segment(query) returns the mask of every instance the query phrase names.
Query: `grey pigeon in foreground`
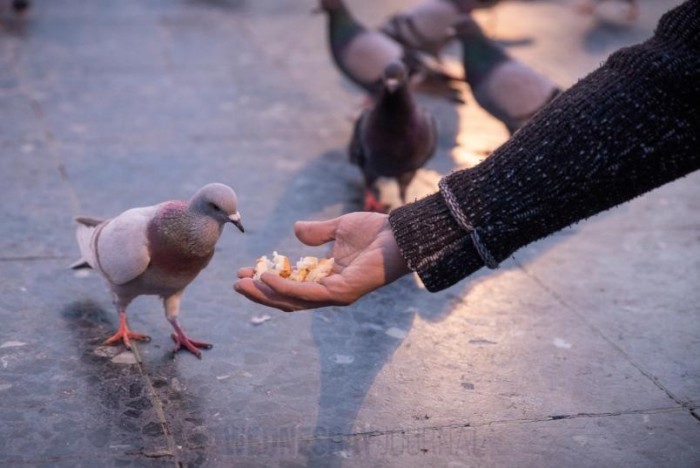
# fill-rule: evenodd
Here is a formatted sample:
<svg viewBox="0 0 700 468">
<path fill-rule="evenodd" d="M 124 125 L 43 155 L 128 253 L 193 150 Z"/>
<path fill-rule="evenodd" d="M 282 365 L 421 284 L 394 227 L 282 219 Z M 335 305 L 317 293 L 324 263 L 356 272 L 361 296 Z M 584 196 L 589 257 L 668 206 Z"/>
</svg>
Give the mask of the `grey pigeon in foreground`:
<svg viewBox="0 0 700 468">
<path fill-rule="evenodd" d="M 121 341 L 130 349 L 130 339 L 149 340 L 147 336 L 129 331 L 126 320 L 126 309 L 133 299 L 141 295 L 159 295 L 163 300 L 166 317 L 174 329 L 173 338 L 176 344 L 174 351 L 184 348 L 201 358 L 200 348 L 209 349 L 213 345 L 192 340 L 185 334 L 178 321 L 181 296 L 185 288 L 211 260 L 217 242 L 226 223 L 231 222 L 242 232 L 244 231 L 238 211 L 236 193 L 225 184 L 213 183 L 203 186 L 189 201 L 173 200 L 150 206 L 130 209 L 113 218 L 102 221 L 83 217 L 75 218 L 78 224 L 76 235 L 82 258 L 73 264 L 73 268 L 90 267 L 98 271 L 105 279 L 112 293 L 114 303 L 119 313 L 119 330 L 104 344 L 113 344 Z"/>
<path fill-rule="evenodd" d="M 524 64 L 509 56 L 504 49 L 486 36 L 476 22 L 469 16 L 464 16 L 455 25 L 455 30 L 462 47 L 465 77 L 478 104 L 495 117 L 503 122 L 511 134 L 520 128 L 540 109 L 562 91 L 553 81 Z"/>
<path fill-rule="evenodd" d="M 407 47 L 429 54 L 439 60 L 440 53 L 447 43 L 454 38 L 454 31 L 452 26 L 461 15 L 470 13 L 473 9 L 490 7 L 496 4 L 499 0 L 425 0 L 389 18 L 380 29 L 383 32 Z"/>
<path fill-rule="evenodd" d="M 374 185 L 379 177 L 395 178 L 398 182 L 401 201 L 405 203 L 406 190 L 418 170 L 433 156 L 436 146 L 436 126 L 434 118 L 424 110 L 416 105 L 407 85 L 407 71 L 400 61 L 387 66 L 384 73 L 381 92 L 375 105 L 362 113 L 356 122 L 349 148 L 350 162 L 359 166 L 363 174 L 365 183 L 365 198 L 364 209 L 368 211 L 385 211 L 384 207 L 379 203 L 374 192 Z"/>
<path fill-rule="evenodd" d="M 367 92 L 374 99 L 380 92 L 382 87 L 381 80 L 384 69 L 391 63 L 401 61 L 407 66 L 410 75 L 418 81 L 425 79 L 430 79 L 436 81 L 448 82 L 453 79 L 439 70 L 434 70 L 429 67 L 414 53 L 406 49 L 393 39 L 380 32 L 368 29 L 357 21 L 345 5 L 342 0 L 319 0 L 319 7 L 317 11 L 325 11 L 328 16 L 328 40 L 334 62 L 344 76 Z"/>
</svg>

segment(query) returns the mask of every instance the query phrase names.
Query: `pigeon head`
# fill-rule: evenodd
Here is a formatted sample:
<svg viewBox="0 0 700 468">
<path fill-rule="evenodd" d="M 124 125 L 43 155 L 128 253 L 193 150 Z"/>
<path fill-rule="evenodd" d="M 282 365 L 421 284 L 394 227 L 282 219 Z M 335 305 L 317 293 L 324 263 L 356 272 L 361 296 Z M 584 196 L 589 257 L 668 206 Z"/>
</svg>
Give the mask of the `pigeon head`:
<svg viewBox="0 0 700 468">
<path fill-rule="evenodd" d="M 384 70 L 383 82 L 386 89 L 391 93 L 392 93 L 405 84 L 407 79 L 407 71 L 405 66 L 399 62 L 391 62 Z"/>
<path fill-rule="evenodd" d="M 206 185 L 196 192 L 190 201 L 189 206 L 194 210 L 217 221 L 222 225 L 228 222 L 232 223 L 242 232 L 244 232 L 240 214 L 237 209 L 237 198 L 235 192 L 229 186 L 219 183 L 212 183 Z"/>
</svg>

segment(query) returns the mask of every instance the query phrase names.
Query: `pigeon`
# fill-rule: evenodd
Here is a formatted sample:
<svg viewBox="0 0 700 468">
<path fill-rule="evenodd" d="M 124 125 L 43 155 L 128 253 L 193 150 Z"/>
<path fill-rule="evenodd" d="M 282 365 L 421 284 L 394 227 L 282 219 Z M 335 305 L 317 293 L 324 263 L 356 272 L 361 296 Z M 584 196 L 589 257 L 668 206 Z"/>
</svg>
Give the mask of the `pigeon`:
<svg viewBox="0 0 700 468">
<path fill-rule="evenodd" d="M 588 14 L 594 14 L 601 20 L 615 23 L 620 22 L 632 22 L 638 19 L 639 15 L 639 7 L 638 0 L 580 0 L 578 4 L 578 9 L 581 13 Z"/>
<path fill-rule="evenodd" d="M 470 13 L 473 9 L 490 7 L 496 4 L 499 0 L 424 0 L 424 1 L 400 13 L 392 15 L 379 29 L 406 47 L 426 53 L 440 61 L 440 53 L 443 49 L 454 37 L 454 31 L 452 26 L 459 16 Z"/>
<path fill-rule="evenodd" d="M 130 350 L 130 339 L 150 341 L 148 336 L 130 331 L 126 321 L 126 309 L 133 299 L 141 295 L 157 295 L 162 298 L 166 317 L 174 329 L 172 336 L 176 344 L 173 353 L 183 348 L 202 358 L 198 348 L 210 349 L 213 345 L 189 339 L 178 322 L 180 300 L 185 288 L 211 260 L 215 246 L 226 223 L 232 222 L 241 232 L 245 232 L 237 206 L 237 195 L 228 185 L 213 183 L 200 188 L 189 201 L 178 200 L 168 201 L 156 205 L 129 209 L 111 219 L 101 220 L 78 216 L 76 235 L 82 257 L 70 267 L 74 268 L 89 267 L 99 272 L 107 282 L 119 315 L 120 328 L 105 344 L 123 343 Z"/>
<path fill-rule="evenodd" d="M 365 183 L 365 210 L 384 212 L 385 208 L 379 202 L 374 192 L 376 180 L 380 177 L 394 177 L 398 182 L 401 201 L 406 203 L 406 190 L 416 173 L 434 154 L 436 147 L 436 125 L 434 117 L 416 105 L 407 84 L 407 70 L 401 62 L 393 62 L 386 67 L 383 75 L 381 92 L 373 107 L 364 111 L 356 121 L 348 151 L 351 162 L 361 169 Z"/>
<path fill-rule="evenodd" d="M 344 76 L 364 90 L 374 99 L 378 96 L 382 88 L 382 74 L 387 65 L 393 62 L 402 61 L 407 67 L 412 79 L 416 82 L 426 79 L 433 79 L 438 81 L 447 82 L 455 79 L 440 70 L 431 69 L 418 55 L 406 49 L 393 39 L 378 31 L 370 30 L 355 19 L 342 0 L 319 0 L 318 12 L 326 12 L 328 16 L 328 40 L 334 62 Z"/>
<path fill-rule="evenodd" d="M 13 0 L 12 4 L 12 8 L 17 12 L 19 13 L 23 12 L 28 9 L 30 5 L 30 1 L 28 0 Z"/>
<path fill-rule="evenodd" d="M 476 21 L 469 16 L 464 16 L 454 25 L 457 39 L 461 42 L 465 77 L 478 104 L 495 117 L 503 122 L 511 134 L 518 130 L 542 107 L 561 93 L 561 89 L 550 79 L 511 57 L 502 47 L 486 37 Z"/>
</svg>

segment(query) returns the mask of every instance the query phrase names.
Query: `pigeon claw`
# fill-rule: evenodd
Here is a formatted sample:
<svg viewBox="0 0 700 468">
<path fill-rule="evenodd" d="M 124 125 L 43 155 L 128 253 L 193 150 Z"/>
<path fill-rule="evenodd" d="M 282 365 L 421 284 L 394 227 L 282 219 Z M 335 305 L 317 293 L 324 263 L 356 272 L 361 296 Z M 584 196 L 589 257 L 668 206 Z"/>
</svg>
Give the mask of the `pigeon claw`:
<svg viewBox="0 0 700 468">
<path fill-rule="evenodd" d="M 379 201 L 370 189 L 365 192 L 365 197 L 363 210 L 371 212 L 386 213 L 388 208 L 381 203 Z"/>
<path fill-rule="evenodd" d="M 184 333 L 181 337 L 174 333 L 170 335 L 175 342 L 175 346 L 173 350 L 173 357 L 180 349 L 185 349 L 195 355 L 199 359 L 201 359 L 201 351 L 197 348 L 205 349 L 209 349 L 213 348 L 213 345 L 209 343 L 201 342 L 189 339 Z"/>
<path fill-rule="evenodd" d="M 120 324 L 119 328 L 115 334 L 103 342 L 104 345 L 112 345 L 122 341 L 127 349 L 131 349 L 131 339 L 147 342 L 151 340 L 150 336 L 134 332 L 129 329 L 127 325 L 125 315 L 120 314 Z"/>
</svg>

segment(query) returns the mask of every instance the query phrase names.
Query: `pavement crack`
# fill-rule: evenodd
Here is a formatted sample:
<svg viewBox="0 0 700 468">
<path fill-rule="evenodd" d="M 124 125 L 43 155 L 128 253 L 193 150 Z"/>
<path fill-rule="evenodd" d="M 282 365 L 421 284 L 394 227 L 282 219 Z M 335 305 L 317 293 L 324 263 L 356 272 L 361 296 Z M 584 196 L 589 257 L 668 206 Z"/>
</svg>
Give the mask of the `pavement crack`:
<svg viewBox="0 0 700 468">
<path fill-rule="evenodd" d="M 160 425 L 167 443 L 167 450 L 161 450 L 157 451 L 159 457 L 172 456 L 176 467 L 178 468 L 183 466 L 183 463 L 180 461 L 176 443 L 173 435 L 169 429 L 168 422 L 166 418 L 163 403 L 158 395 L 152 382 L 143 365 L 143 361 L 138 350 L 138 346 L 132 342 L 132 351 L 136 358 L 136 364 L 141 375 L 146 385 L 149 399 L 156 413 Z"/>
<path fill-rule="evenodd" d="M 305 441 L 361 437 L 375 437 L 388 436 L 400 434 L 405 435 L 419 434 L 428 431 L 438 431 L 469 428 L 473 429 L 497 425 L 520 424 L 527 424 L 561 420 L 569 420 L 587 418 L 598 418 L 613 417 L 629 415 L 659 414 L 683 411 L 683 408 L 675 407 L 670 407 L 643 409 L 622 411 L 614 411 L 595 413 L 583 413 L 551 415 L 539 417 L 515 419 L 507 419 L 488 421 L 459 423 L 451 424 L 409 428 L 380 430 L 362 431 L 347 433 L 332 434 L 320 436 L 315 436 L 303 439 Z M 694 416 L 700 420 L 700 417 Z"/>
<path fill-rule="evenodd" d="M 699 423 L 700 421 L 700 413 L 699 415 L 696 411 L 696 408 L 691 408 L 689 411 L 692 417 L 698 421 Z"/>
<path fill-rule="evenodd" d="M 584 412 L 571 414 L 560 414 L 541 417 L 517 419 L 509 419 L 488 421 L 472 424 L 472 427 L 480 427 L 505 424 L 525 424 L 563 420 L 569 420 L 587 418 L 597 418 L 616 417 L 626 415 L 632 415 L 659 414 L 677 412 L 683 411 L 683 408 L 675 406 L 668 407 L 632 410 L 614 411 L 595 413 Z"/>
<path fill-rule="evenodd" d="M 79 196 L 68 175 L 64 163 L 62 159 L 54 133 L 47 121 L 46 114 L 42 106 L 29 83 L 29 80 L 25 77 L 17 63 L 13 64 L 15 74 L 19 84 L 19 93 L 28 101 L 33 114 L 43 134 L 43 140 L 58 172 L 60 178 L 67 188 L 73 209 L 76 215 L 81 212 Z"/>
<path fill-rule="evenodd" d="M 171 27 L 162 17 L 157 24 L 160 35 L 163 40 L 163 46 L 160 50 L 164 62 L 164 68 L 167 73 L 173 73 L 175 69 L 175 62 L 174 62 L 171 50 L 172 46 L 173 38 Z"/>
<path fill-rule="evenodd" d="M 436 431 L 474 427 L 470 422 L 453 424 L 428 426 L 414 428 L 392 429 L 384 430 L 362 431 L 345 434 L 341 434 L 318 436 L 312 438 L 316 440 L 334 439 L 340 437 L 374 437 L 399 434 L 406 435 L 415 434 L 427 431 Z"/>
<path fill-rule="evenodd" d="M 147 451 L 147 450 L 142 449 L 126 452 L 127 455 L 131 455 L 140 456 L 147 458 L 156 458 L 171 457 L 172 455 L 171 450 L 163 448 L 165 449 Z"/>
<path fill-rule="evenodd" d="M 515 263 L 524 273 L 541 287 L 564 308 L 570 311 L 585 324 L 595 333 L 618 352 L 634 367 L 645 377 L 677 404 L 682 407 L 688 406 L 686 402 L 684 402 L 666 387 L 658 378 L 636 361 L 622 348 L 605 334 L 602 330 L 587 319 L 586 315 L 581 313 L 576 307 L 569 303 L 555 291 L 546 284 L 535 274 L 522 264 L 513 256 L 512 258 Z"/>
<path fill-rule="evenodd" d="M 427 432 L 435 432 L 465 429 L 475 429 L 499 425 L 515 425 L 539 423 L 562 420 L 571 420 L 589 418 L 603 418 L 627 415 L 661 414 L 665 413 L 682 412 L 685 408 L 675 407 L 669 407 L 642 409 L 622 411 L 612 411 L 596 413 L 583 413 L 551 415 L 529 418 L 495 420 L 491 421 L 467 422 L 419 427 L 361 431 L 344 433 L 304 436 L 297 438 L 298 442 L 309 442 L 329 440 L 338 442 L 344 439 L 367 438 L 400 435 L 410 436 L 423 434 Z M 258 441 L 246 440 L 246 445 L 259 447 L 268 446 L 273 446 L 289 441 L 281 439 L 268 439 Z M 201 448 L 189 448 L 196 451 Z M 700 416 L 694 415 L 699 421 Z"/>
</svg>

